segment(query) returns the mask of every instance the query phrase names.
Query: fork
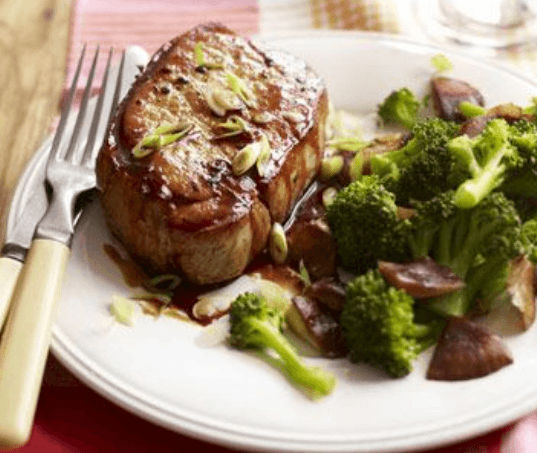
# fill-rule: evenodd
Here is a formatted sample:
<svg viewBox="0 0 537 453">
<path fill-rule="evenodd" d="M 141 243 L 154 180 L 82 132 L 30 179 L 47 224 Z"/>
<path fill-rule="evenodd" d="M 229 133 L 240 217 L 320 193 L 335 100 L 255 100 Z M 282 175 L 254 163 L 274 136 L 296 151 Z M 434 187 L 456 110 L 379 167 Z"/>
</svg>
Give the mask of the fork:
<svg viewBox="0 0 537 453">
<path fill-rule="evenodd" d="M 30 250 L 11 304 L 7 322 L 0 343 L 0 447 L 13 447 L 26 443 L 30 434 L 58 305 L 62 277 L 65 271 L 70 251 L 78 211 L 74 206 L 80 196 L 96 186 L 95 166 L 96 155 L 109 123 L 110 117 L 118 103 L 125 57 L 123 52 L 109 116 L 104 114 L 105 94 L 111 78 L 110 70 L 112 50 L 109 51 L 101 92 L 96 102 L 89 130 L 86 126 L 92 85 L 99 54 L 99 47 L 95 52 L 77 118 L 71 137 L 64 137 L 72 104 L 86 49 L 85 45 L 79 59 L 67 102 L 54 137 L 46 167 L 46 180 L 52 191 L 48 208 L 36 229 Z"/>
</svg>

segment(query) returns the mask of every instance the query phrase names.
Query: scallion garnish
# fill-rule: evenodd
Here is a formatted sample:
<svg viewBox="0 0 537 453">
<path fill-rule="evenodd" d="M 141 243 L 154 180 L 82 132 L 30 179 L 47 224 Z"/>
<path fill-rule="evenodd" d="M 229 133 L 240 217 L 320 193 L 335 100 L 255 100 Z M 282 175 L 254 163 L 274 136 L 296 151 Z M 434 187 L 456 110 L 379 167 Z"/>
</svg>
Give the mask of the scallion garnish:
<svg viewBox="0 0 537 453">
<path fill-rule="evenodd" d="M 453 69 L 453 65 L 452 63 L 445 54 L 439 53 L 431 57 L 431 63 L 435 69 L 439 72 L 448 72 L 452 70 Z"/>
<path fill-rule="evenodd" d="M 272 154 L 272 150 L 268 141 L 267 136 L 263 135 L 260 141 L 260 145 L 261 149 L 258 157 L 256 162 L 256 166 L 259 176 L 264 177 L 266 173 L 266 169 L 269 162 Z"/>
<path fill-rule="evenodd" d="M 172 290 L 176 288 L 181 282 L 181 278 L 174 274 L 163 274 L 150 279 L 149 284 L 150 288 L 159 288 L 165 290 Z M 162 284 L 167 283 L 164 285 Z"/>
<path fill-rule="evenodd" d="M 278 264 L 283 264 L 287 258 L 288 250 L 288 246 L 286 237 L 284 229 L 280 223 L 275 222 L 272 226 L 269 238 L 269 250 L 272 257 L 274 261 Z"/>
<path fill-rule="evenodd" d="M 302 113 L 294 111 L 286 111 L 282 113 L 282 116 L 286 119 L 294 123 L 298 123 L 304 121 L 305 117 Z"/>
<path fill-rule="evenodd" d="M 336 188 L 332 187 L 327 187 L 322 193 L 322 202 L 324 207 L 327 208 L 334 200 L 337 195 L 338 192 Z"/>
<path fill-rule="evenodd" d="M 222 138 L 227 137 L 234 136 L 247 131 L 248 129 L 248 124 L 240 117 L 236 115 L 231 115 L 227 120 L 227 121 L 219 124 L 218 127 L 227 131 L 216 138 Z"/>
<path fill-rule="evenodd" d="M 342 156 L 336 155 L 323 159 L 321 163 L 320 176 L 322 180 L 326 181 L 339 174 L 343 168 L 344 164 L 344 160 Z"/>
<path fill-rule="evenodd" d="M 205 56 L 205 52 L 203 48 L 203 42 L 197 42 L 194 47 L 194 52 L 196 64 L 196 67 L 204 67 L 210 69 L 222 69 L 223 65 L 219 63 L 207 62 Z"/>
<path fill-rule="evenodd" d="M 226 71 L 226 77 L 228 85 L 232 91 L 236 93 L 245 104 L 249 107 L 256 107 L 256 99 L 254 94 L 247 85 L 245 81 L 230 71 Z"/>
<path fill-rule="evenodd" d="M 131 327 L 134 323 L 134 318 L 136 314 L 137 303 L 134 300 L 117 295 L 113 295 L 113 301 L 109 307 L 110 312 L 117 322 Z"/>
<path fill-rule="evenodd" d="M 349 168 L 349 173 L 351 181 L 355 181 L 361 177 L 363 172 L 364 157 L 363 152 L 358 152 L 354 157 L 351 162 Z"/>
<path fill-rule="evenodd" d="M 303 260 L 300 260 L 299 265 L 299 273 L 301 280 L 305 283 L 303 284 L 307 287 L 311 285 L 311 279 L 308 271 Z"/>
<path fill-rule="evenodd" d="M 235 175 L 241 175 L 247 171 L 255 165 L 260 154 L 261 150 L 261 146 L 259 142 L 254 142 L 247 145 L 238 152 L 233 159 L 232 164 L 232 170 Z"/>
<path fill-rule="evenodd" d="M 484 115 L 488 111 L 484 107 L 467 101 L 463 101 L 459 103 L 458 107 L 460 111 L 465 117 L 470 118 Z"/>
<path fill-rule="evenodd" d="M 369 143 L 359 138 L 353 137 L 338 137 L 340 138 L 335 138 L 327 141 L 326 145 L 340 150 L 355 152 L 361 151 Z"/>
<path fill-rule="evenodd" d="M 176 141 L 184 137 L 192 128 L 189 124 L 183 123 L 176 125 L 166 123 L 156 128 L 152 133 L 151 133 L 142 138 L 134 148 L 133 147 L 132 153 L 135 158 L 142 158 L 150 154 L 160 148 Z"/>
<path fill-rule="evenodd" d="M 194 47 L 194 51 L 196 64 L 197 67 L 201 67 L 205 65 L 205 58 L 203 50 L 203 43 L 201 42 L 197 42 Z"/>
</svg>

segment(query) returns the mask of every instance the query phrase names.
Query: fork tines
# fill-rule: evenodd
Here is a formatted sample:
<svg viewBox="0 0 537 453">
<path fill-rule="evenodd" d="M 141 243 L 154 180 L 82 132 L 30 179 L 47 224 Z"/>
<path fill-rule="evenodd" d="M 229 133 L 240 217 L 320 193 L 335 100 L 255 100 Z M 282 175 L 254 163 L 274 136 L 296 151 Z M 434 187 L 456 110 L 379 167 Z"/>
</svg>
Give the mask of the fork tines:
<svg viewBox="0 0 537 453">
<path fill-rule="evenodd" d="M 100 52 L 100 46 L 97 46 L 88 75 L 75 124 L 68 144 L 64 143 L 67 139 L 64 135 L 65 130 L 70 121 L 70 115 L 78 89 L 78 82 L 82 71 L 87 45 L 84 43 L 77 65 L 66 102 L 63 108 L 62 113 L 51 148 L 51 157 L 75 163 L 83 160 L 82 164 L 93 167 L 96 152 L 95 145 L 100 145 L 98 138 L 103 137 L 111 116 L 117 107 L 125 57 L 125 52 L 123 52 L 119 67 L 118 74 L 111 102 L 105 103 L 106 93 L 110 88 L 110 80 L 112 76 L 110 69 L 112 60 L 113 48 L 109 50 L 102 80 L 101 93 L 98 97 L 94 106 L 93 113 L 89 112 L 93 107 L 89 105 L 92 94 L 92 89 Z M 82 147 L 79 142 L 81 137 L 87 137 L 83 157 L 81 157 Z M 87 124 L 87 116 L 92 117 L 91 124 Z M 108 109 L 109 114 L 105 114 Z"/>
</svg>

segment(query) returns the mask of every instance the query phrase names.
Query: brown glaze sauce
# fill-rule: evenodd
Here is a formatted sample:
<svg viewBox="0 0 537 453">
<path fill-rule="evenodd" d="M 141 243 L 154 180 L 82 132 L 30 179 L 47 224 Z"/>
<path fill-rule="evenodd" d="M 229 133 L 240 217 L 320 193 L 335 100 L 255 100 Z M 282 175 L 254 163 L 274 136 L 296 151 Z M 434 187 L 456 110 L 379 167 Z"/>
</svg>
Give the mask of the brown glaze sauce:
<svg viewBox="0 0 537 453">
<path fill-rule="evenodd" d="M 194 305 L 198 302 L 198 298 L 206 293 L 228 285 L 231 282 L 225 282 L 209 285 L 199 285 L 183 280 L 173 291 L 170 304 L 166 306 L 165 314 L 182 319 L 182 313 L 192 321 L 204 326 L 208 325 L 226 313 L 219 313 L 213 316 L 196 317 L 193 312 Z M 244 274 L 258 274 L 263 278 L 274 282 L 297 293 L 302 291 L 303 284 L 294 272 L 288 267 L 284 265 L 274 265 L 268 253 L 261 253 L 245 270 Z M 129 257 L 124 256 L 118 248 L 111 244 L 104 244 L 103 248 L 105 253 L 117 266 L 121 273 L 126 284 L 132 288 L 144 288 L 151 292 L 158 292 L 158 288 L 151 288 L 149 282 L 151 278 L 146 272 Z M 164 304 L 162 300 L 156 297 L 147 296 L 141 298 L 143 312 L 156 317 L 163 312 Z"/>
</svg>

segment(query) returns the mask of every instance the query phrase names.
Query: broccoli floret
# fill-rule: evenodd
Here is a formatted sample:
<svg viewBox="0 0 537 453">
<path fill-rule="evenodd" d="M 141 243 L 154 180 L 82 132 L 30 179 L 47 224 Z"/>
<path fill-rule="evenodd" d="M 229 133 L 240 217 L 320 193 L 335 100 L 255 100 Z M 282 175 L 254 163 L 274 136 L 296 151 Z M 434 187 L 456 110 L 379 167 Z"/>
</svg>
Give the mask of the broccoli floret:
<svg viewBox="0 0 537 453">
<path fill-rule="evenodd" d="M 492 276 L 506 275 L 502 269 L 510 259 L 524 251 L 521 233 L 521 222 L 513 203 L 500 192 L 493 192 L 472 209 L 462 209 L 457 207 L 452 192 L 448 192 L 417 206 L 416 215 L 404 223 L 401 228 L 405 230 L 408 243 L 414 257 L 430 256 L 438 263 L 446 266 L 465 281 L 466 285 L 464 289 L 429 302 L 429 307 L 443 315 L 462 316 L 468 312 L 474 299 L 486 289 L 486 279 Z"/>
<path fill-rule="evenodd" d="M 522 119 L 514 123 L 510 127 L 510 141 L 516 147 L 519 159 L 516 165 L 511 165 L 505 180 L 499 189 L 510 195 L 530 197 L 537 198 L 537 124 L 526 119 Z"/>
<path fill-rule="evenodd" d="M 364 274 L 356 277 L 346 286 L 346 301 L 341 314 L 341 323 L 343 334 L 349 348 L 351 360 L 355 362 L 366 362 L 384 370 L 393 377 L 403 377 L 411 372 L 413 362 L 420 353 L 429 346 L 433 344 L 438 332 L 438 324 L 417 324 L 414 319 L 414 299 L 405 292 L 389 285 L 382 276 L 378 270 L 371 270 Z"/>
<path fill-rule="evenodd" d="M 466 135 L 456 137 L 448 143 L 448 148 L 469 171 L 471 176 L 458 187 L 455 194 L 455 204 L 460 208 L 468 209 L 474 207 L 485 197 L 505 181 L 506 175 L 511 169 L 520 168 L 521 160 L 517 148 L 511 141 L 513 134 L 512 129 L 505 120 L 496 118 L 489 121 L 482 132 L 475 137 L 471 138 Z"/>
<path fill-rule="evenodd" d="M 378 259 L 397 261 L 401 256 L 403 252 L 402 240 L 398 237 L 398 222 L 397 207 L 394 200 L 394 195 L 385 188 L 377 176 L 364 176 L 358 180 L 353 182 L 339 192 L 326 211 L 327 219 L 336 242 L 339 256 L 344 267 L 358 273 L 365 273 L 368 269 L 375 268 Z"/>
<path fill-rule="evenodd" d="M 378 114 L 385 123 L 396 123 L 409 129 L 414 125 L 417 120 L 421 103 L 410 89 L 406 88 L 401 88 L 401 89 L 394 91 L 386 97 L 378 107 Z"/>
<path fill-rule="evenodd" d="M 457 165 L 457 161 L 447 148 L 449 141 L 455 137 L 460 127 L 456 123 L 437 118 L 428 118 L 415 124 L 411 130 L 412 138 L 401 148 L 385 154 L 372 156 L 371 161 L 372 172 L 383 179 L 388 189 L 396 195 L 396 202 L 401 205 L 407 205 L 414 200 L 424 201 L 450 189 L 454 188 L 469 176 L 463 166 Z"/>
<path fill-rule="evenodd" d="M 522 241 L 524 250 L 529 259 L 534 263 L 537 264 L 537 216 L 525 221 L 522 225 Z"/>
<path fill-rule="evenodd" d="M 228 341 L 231 346 L 241 349 L 249 349 L 257 351 L 262 358 L 272 365 L 278 368 L 296 385 L 302 389 L 312 398 L 316 398 L 327 395 L 334 389 L 336 382 L 335 377 L 330 373 L 320 368 L 306 365 L 283 334 L 284 317 L 281 312 L 269 306 L 264 298 L 256 294 L 250 293 L 245 293 L 240 295 L 232 302 L 230 310 L 230 333 Z M 274 352 L 276 356 L 269 354 Z"/>
</svg>

